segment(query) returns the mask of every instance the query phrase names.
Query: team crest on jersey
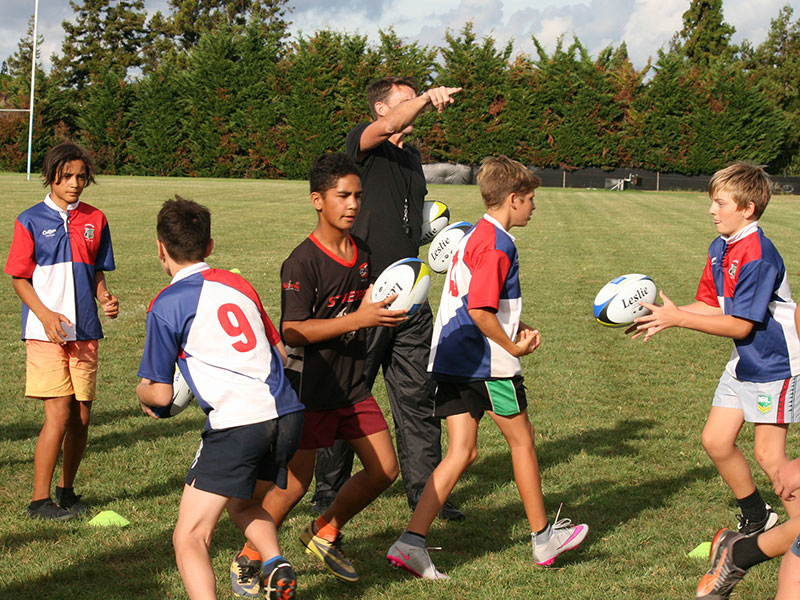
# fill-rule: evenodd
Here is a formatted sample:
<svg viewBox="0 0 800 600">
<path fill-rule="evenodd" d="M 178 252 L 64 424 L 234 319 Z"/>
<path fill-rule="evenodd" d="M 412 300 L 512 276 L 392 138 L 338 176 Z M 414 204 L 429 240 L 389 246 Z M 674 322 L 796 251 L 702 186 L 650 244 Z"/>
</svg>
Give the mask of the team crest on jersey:
<svg viewBox="0 0 800 600">
<path fill-rule="evenodd" d="M 281 284 L 284 291 L 291 291 L 300 292 L 300 281 L 294 282 L 290 280 L 290 281 Z"/>
<path fill-rule="evenodd" d="M 738 270 L 739 262 L 738 260 L 733 260 L 729 268 L 728 273 L 731 278 L 735 278 Z"/>
<path fill-rule="evenodd" d="M 363 279 L 364 279 L 368 276 L 369 272 L 368 263 L 365 262 L 358 267 L 359 276 Z"/>
<path fill-rule="evenodd" d="M 717 257 L 715 256 L 713 257 L 711 257 L 711 264 L 714 265 L 717 263 Z"/>
<path fill-rule="evenodd" d="M 90 224 L 87 224 L 83 227 L 85 227 L 84 234 L 84 238 L 89 241 L 94 240 L 95 234 L 95 229 L 94 225 Z"/>
<path fill-rule="evenodd" d="M 770 412 L 772 408 L 772 400 L 771 396 L 767 395 L 758 395 L 757 400 L 757 408 L 761 413 L 766 414 Z"/>
<path fill-rule="evenodd" d="M 43 236 L 47 238 L 51 238 L 55 236 L 57 232 L 57 229 L 46 229 L 41 232 Z"/>
</svg>

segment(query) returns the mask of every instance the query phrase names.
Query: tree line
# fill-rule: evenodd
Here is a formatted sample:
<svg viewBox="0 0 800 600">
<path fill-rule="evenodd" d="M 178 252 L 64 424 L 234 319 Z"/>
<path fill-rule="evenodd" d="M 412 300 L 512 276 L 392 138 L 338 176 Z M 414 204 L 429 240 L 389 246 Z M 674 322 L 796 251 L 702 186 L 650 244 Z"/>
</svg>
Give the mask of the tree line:
<svg viewBox="0 0 800 600">
<path fill-rule="evenodd" d="M 800 175 L 800 21 L 787 4 L 772 21 L 767 39 L 758 46 L 731 43 L 734 30 L 722 17 L 722 0 L 693 0 L 683 16 L 682 30 L 641 70 L 632 65 L 624 43 L 591 56 L 578 39 L 560 39 L 551 54 L 534 38 L 535 53 L 513 55 L 511 43 L 500 47 L 492 37 L 477 38 L 471 23 L 445 33 L 443 46 L 431 47 L 401 40 L 392 29 L 380 32 L 378 42 L 370 43 L 366 36 L 323 30 L 290 39 L 287 0 L 169 0 L 170 14 L 147 17 L 142 0 L 70 0 L 76 15 L 73 23 L 64 21 L 65 39 L 48 73 L 38 67 L 32 163 L 38 166 L 48 148 L 67 137 L 87 145 L 104 174 L 274 178 L 304 178 L 311 161 L 321 153 L 342 148 L 347 131 L 356 123 L 370 119 L 364 91 L 370 81 L 389 74 L 414 75 L 423 87 L 442 85 L 465 87 L 457 102 L 441 115 L 425 115 L 418 120 L 413 140 L 427 162 L 477 164 L 486 155 L 504 153 L 532 166 L 549 167 L 641 168 L 690 175 L 709 173 L 737 159 L 767 165 L 773 174 Z M 0 108 L 28 107 L 33 23 L 0 70 Z M 0 112 L 0 170 L 25 171 L 27 157 L 27 114 Z"/>
</svg>

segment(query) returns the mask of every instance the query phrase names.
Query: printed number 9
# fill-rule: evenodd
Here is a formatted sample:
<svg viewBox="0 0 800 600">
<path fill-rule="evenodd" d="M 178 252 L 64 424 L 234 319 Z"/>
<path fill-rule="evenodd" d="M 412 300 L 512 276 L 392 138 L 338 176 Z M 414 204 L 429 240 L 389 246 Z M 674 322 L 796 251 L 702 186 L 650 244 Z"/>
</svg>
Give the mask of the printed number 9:
<svg viewBox="0 0 800 600">
<path fill-rule="evenodd" d="M 243 340 L 239 340 L 232 344 L 233 348 L 239 352 L 246 352 L 256 347 L 257 341 L 254 331 L 240 307 L 231 303 L 220 305 L 218 312 L 218 319 L 225 332 L 232 337 L 244 336 Z M 236 321 L 232 320 L 231 314 Z"/>
</svg>

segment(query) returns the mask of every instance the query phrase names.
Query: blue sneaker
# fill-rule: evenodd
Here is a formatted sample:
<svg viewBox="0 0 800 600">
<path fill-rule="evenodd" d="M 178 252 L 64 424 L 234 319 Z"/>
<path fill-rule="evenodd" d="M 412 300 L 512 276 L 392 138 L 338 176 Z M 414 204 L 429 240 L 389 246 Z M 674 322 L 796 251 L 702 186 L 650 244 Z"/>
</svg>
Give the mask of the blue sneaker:
<svg viewBox="0 0 800 600">
<path fill-rule="evenodd" d="M 239 597 L 252 599 L 256 600 L 262 597 L 262 592 L 260 579 L 261 563 L 250 559 L 240 554 L 238 554 L 232 563 L 230 571 L 231 577 L 231 587 L 233 594 Z"/>
</svg>

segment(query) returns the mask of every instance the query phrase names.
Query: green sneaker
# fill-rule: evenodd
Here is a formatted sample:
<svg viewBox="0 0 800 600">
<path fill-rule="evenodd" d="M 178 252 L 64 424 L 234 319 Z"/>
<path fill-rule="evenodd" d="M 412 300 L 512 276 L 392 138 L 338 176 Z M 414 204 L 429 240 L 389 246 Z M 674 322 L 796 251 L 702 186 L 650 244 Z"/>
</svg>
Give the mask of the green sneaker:
<svg viewBox="0 0 800 600">
<path fill-rule="evenodd" d="M 335 576 L 347 582 L 356 582 L 359 578 L 358 573 L 344 555 L 341 546 L 342 537 L 340 534 L 334 542 L 330 542 L 318 536 L 313 533 L 313 523 L 307 526 L 300 535 L 300 542 L 305 547 L 305 551 L 318 557 L 329 571 Z"/>
</svg>

